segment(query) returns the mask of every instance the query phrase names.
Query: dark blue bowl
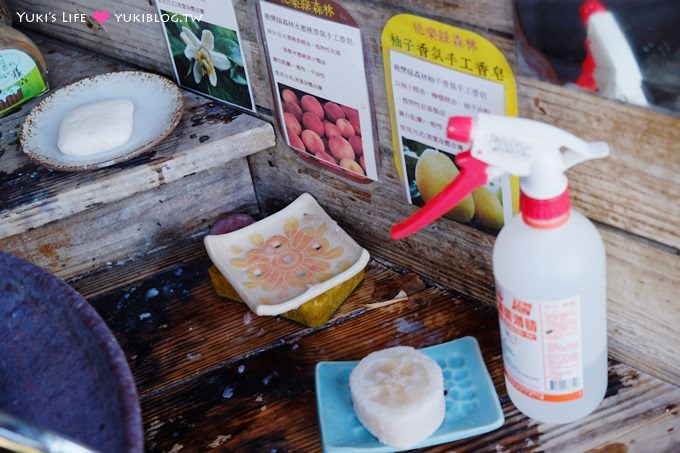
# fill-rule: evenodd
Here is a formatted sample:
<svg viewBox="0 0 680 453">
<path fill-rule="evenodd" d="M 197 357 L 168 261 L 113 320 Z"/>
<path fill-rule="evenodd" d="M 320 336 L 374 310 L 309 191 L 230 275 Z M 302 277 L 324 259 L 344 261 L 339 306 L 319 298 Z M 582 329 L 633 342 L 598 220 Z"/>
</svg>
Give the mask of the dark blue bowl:
<svg viewBox="0 0 680 453">
<path fill-rule="evenodd" d="M 143 435 L 140 409 L 134 382 L 123 352 L 106 324 L 84 298 L 62 281 L 39 267 L 5 253 L 0 253 L 0 410 L 31 423 L 57 432 L 102 452 L 143 452 Z"/>
</svg>

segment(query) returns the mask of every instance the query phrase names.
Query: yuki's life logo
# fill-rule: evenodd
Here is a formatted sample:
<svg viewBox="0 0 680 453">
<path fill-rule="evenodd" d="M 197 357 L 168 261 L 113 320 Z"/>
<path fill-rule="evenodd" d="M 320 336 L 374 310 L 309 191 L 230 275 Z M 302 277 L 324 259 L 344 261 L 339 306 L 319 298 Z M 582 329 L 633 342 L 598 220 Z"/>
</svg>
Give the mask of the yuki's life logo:
<svg viewBox="0 0 680 453">
<path fill-rule="evenodd" d="M 30 12 L 16 12 L 16 16 L 19 23 L 90 23 L 95 22 L 102 26 L 107 21 L 111 19 L 121 23 L 159 23 L 176 22 L 181 23 L 190 21 L 195 22 L 202 20 L 202 14 L 198 15 L 190 13 L 181 14 L 177 13 L 173 14 L 161 13 L 115 13 L 111 14 L 108 10 L 94 10 L 90 14 L 78 12 L 66 12 L 68 11 L 55 12 L 49 11 L 40 13 Z"/>
<path fill-rule="evenodd" d="M 163 13 L 159 14 L 155 13 L 114 13 L 114 16 L 117 22 L 132 23 L 166 23 L 170 22 L 181 23 L 189 21 L 197 22 L 202 20 L 203 15 L 197 15 L 190 13 L 171 13 L 173 14 Z"/>
<path fill-rule="evenodd" d="M 96 21 L 101 25 L 107 20 L 109 19 L 110 15 L 109 11 L 107 10 L 96 10 L 91 13 L 92 18 Z"/>
</svg>

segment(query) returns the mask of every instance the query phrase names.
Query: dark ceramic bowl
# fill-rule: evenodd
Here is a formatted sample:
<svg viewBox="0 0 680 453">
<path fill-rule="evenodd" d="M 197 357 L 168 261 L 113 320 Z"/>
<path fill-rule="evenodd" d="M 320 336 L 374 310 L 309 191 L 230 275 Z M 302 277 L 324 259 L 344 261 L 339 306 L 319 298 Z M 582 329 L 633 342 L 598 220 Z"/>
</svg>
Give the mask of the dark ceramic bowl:
<svg viewBox="0 0 680 453">
<path fill-rule="evenodd" d="M 124 355 L 113 335 L 101 318 L 85 299 L 70 287 L 49 273 L 34 265 L 7 254 L 0 252 L 0 410 L 31 423 L 57 432 L 102 452 L 143 452 L 143 435 L 140 410 L 135 385 Z"/>
</svg>

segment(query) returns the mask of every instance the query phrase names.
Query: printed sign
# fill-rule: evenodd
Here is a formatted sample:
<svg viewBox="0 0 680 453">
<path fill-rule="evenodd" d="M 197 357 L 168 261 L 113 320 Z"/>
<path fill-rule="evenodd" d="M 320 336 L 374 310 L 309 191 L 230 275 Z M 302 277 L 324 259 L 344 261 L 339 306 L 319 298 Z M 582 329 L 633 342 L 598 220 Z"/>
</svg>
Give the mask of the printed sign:
<svg viewBox="0 0 680 453">
<path fill-rule="evenodd" d="M 232 0 L 157 0 L 156 4 L 163 20 L 164 30 L 173 64 L 173 68 L 178 85 L 244 110 L 255 111 L 255 106 L 244 57 Z"/>
<path fill-rule="evenodd" d="M 383 55 L 393 137 L 394 161 L 403 182 L 408 202 L 420 206 L 432 199 L 458 175 L 459 171 L 455 164 L 454 155 L 464 150 L 460 145 L 448 139 L 445 132 L 450 116 L 483 113 L 517 115 L 517 100 L 515 80 L 511 69 L 501 52 L 486 39 L 472 32 L 424 18 L 411 15 L 399 15 L 390 19 L 383 30 L 382 39 Z M 517 178 L 504 177 L 476 190 L 445 216 L 495 234 L 517 212 L 519 196 Z"/>
<path fill-rule="evenodd" d="M 378 179 L 378 168 L 374 140 L 374 125 L 365 68 L 362 39 L 360 31 L 352 17 L 335 2 L 323 0 L 302 2 L 289 0 L 264 1 L 259 2 L 261 28 L 264 38 L 282 132 L 288 144 L 302 156 L 346 176 L 364 182 Z"/>
</svg>

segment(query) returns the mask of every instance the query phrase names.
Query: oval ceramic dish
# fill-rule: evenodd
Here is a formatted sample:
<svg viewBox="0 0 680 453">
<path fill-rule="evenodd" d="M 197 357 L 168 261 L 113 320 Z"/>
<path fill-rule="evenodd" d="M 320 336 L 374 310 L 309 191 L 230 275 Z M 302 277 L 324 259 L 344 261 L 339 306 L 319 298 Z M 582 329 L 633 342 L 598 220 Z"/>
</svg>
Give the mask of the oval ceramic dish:
<svg viewBox="0 0 680 453">
<path fill-rule="evenodd" d="M 0 390 L 0 411 L 10 414 L 31 424 L 54 431 L 101 452 L 129 452 L 140 453 L 144 450 L 141 414 L 134 381 L 124 355 L 111 332 L 97 313 L 82 296 L 54 276 L 30 263 L 0 252 Z"/>
<path fill-rule="evenodd" d="M 244 228 L 227 234 L 206 236 L 204 242 L 212 262 L 235 289 L 243 301 L 258 315 L 279 315 L 295 309 L 307 302 L 353 277 L 366 267 L 370 257 L 369 252 L 360 246 L 327 214 L 310 194 L 304 193 L 288 206 L 277 213 Z"/>
<path fill-rule="evenodd" d="M 65 171 L 77 171 L 102 168 L 128 160 L 149 150 L 165 138 L 177 125 L 181 119 L 183 104 L 183 94 L 176 84 L 164 77 L 140 71 L 127 71 L 108 73 L 86 78 L 57 90 L 37 105 L 25 119 L 20 135 L 20 140 L 23 152 L 32 160 L 41 165 L 54 170 Z M 64 116 L 72 110 L 85 104 L 116 98 L 127 98 L 134 103 L 134 119 L 132 136 L 126 143 L 112 150 L 83 157 L 65 155 L 57 147 L 58 132 Z"/>
</svg>

